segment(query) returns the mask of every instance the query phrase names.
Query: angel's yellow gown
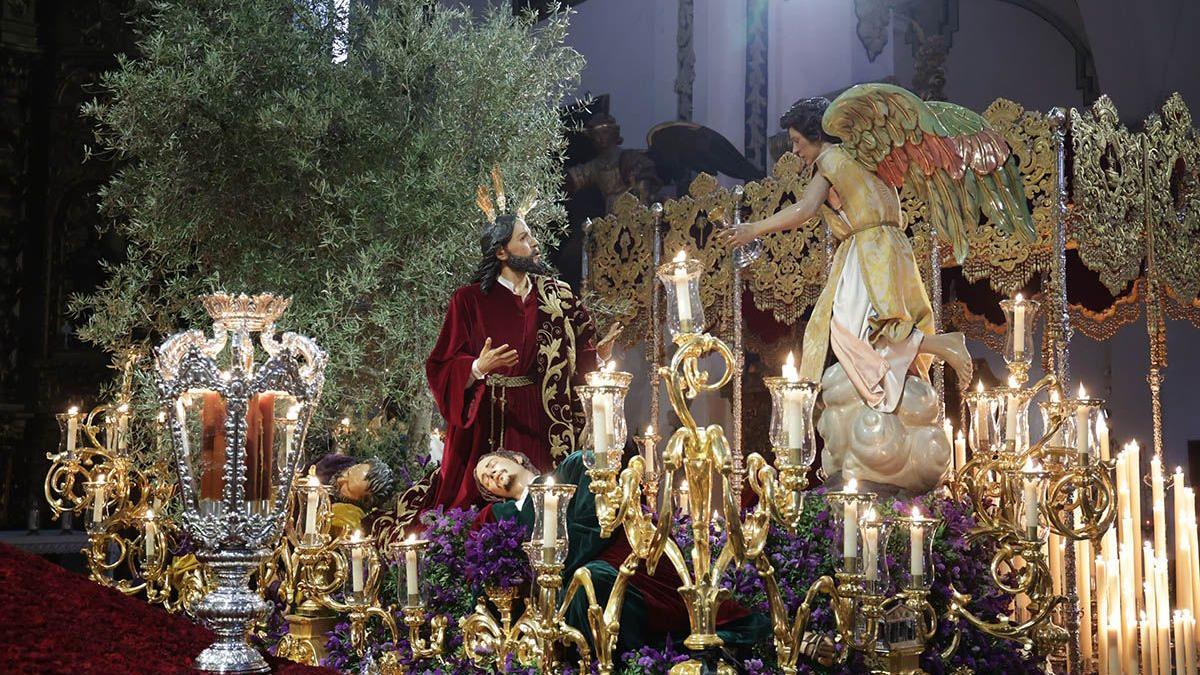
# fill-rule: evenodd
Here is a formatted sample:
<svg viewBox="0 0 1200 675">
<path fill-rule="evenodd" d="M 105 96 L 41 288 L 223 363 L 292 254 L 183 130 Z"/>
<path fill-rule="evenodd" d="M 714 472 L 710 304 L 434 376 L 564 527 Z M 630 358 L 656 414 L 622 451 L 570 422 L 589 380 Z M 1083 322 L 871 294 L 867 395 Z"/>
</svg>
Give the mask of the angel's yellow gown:
<svg viewBox="0 0 1200 675">
<path fill-rule="evenodd" d="M 804 336 L 800 377 L 819 382 L 830 348 L 865 402 L 881 412 L 893 412 L 901 399 L 906 373 L 911 369 L 926 378 L 931 357 L 917 354 L 923 337 L 934 333 L 933 313 L 910 242 L 904 232 L 898 193 L 847 153 L 840 145 L 827 147 L 816 160 L 816 170 L 829 181 L 842 202 L 838 211 L 822 205 L 822 215 L 838 242 L 828 280 L 817 301 Z"/>
</svg>

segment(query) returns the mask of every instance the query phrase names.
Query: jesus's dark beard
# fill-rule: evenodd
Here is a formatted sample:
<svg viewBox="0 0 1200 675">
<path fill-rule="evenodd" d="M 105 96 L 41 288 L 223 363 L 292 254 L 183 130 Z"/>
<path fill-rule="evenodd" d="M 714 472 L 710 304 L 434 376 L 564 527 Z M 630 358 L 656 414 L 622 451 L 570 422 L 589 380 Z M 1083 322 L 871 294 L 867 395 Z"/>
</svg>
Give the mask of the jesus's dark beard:
<svg viewBox="0 0 1200 675">
<path fill-rule="evenodd" d="M 520 256 L 510 255 L 504 264 L 515 272 L 548 276 L 554 276 L 556 272 L 553 267 L 541 261 L 540 256 L 535 255 L 527 256 Z"/>
</svg>

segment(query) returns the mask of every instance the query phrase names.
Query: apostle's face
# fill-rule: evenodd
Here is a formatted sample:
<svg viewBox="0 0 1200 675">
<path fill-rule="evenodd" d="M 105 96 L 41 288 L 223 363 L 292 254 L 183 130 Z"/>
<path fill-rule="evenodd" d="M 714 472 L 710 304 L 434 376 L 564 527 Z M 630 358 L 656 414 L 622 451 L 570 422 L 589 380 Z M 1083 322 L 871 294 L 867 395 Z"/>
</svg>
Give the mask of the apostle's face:
<svg viewBox="0 0 1200 675">
<path fill-rule="evenodd" d="M 815 162 L 821 150 L 821 143 L 813 141 L 805 137 L 794 128 L 789 128 L 788 133 L 791 143 L 793 153 L 801 157 L 807 164 L 811 164 Z"/>
<path fill-rule="evenodd" d="M 530 473 L 517 462 L 506 457 L 495 455 L 489 455 L 481 460 L 476 467 L 475 476 L 479 483 L 489 492 L 497 496 L 507 499 L 518 499 L 525 484 L 521 479 Z"/>
<path fill-rule="evenodd" d="M 335 478 L 335 484 L 339 495 L 344 499 L 352 501 L 361 501 L 370 491 L 370 486 L 367 479 L 370 469 L 370 465 L 366 463 L 360 463 L 351 466 Z"/>
<path fill-rule="evenodd" d="M 518 271 L 528 272 L 537 270 L 524 268 L 539 266 L 542 258 L 539 243 L 523 219 L 517 219 L 514 226 L 512 237 L 506 245 L 497 252 L 497 257 L 507 265 Z"/>
</svg>

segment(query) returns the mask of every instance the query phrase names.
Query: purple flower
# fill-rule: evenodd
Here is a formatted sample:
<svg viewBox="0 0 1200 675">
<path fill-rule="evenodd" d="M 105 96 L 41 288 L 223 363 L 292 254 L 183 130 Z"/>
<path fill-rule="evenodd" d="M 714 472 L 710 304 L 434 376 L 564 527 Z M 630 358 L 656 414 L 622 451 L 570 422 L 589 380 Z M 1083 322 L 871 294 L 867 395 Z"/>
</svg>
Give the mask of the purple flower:
<svg viewBox="0 0 1200 675">
<path fill-rule="evenodd" d="M 468 536 L 465 546 L 465 562 L 467 578 L 477 590 L 487 586 L 494 586 L 502 588 L 515 588 L 531 582 L 532 572 L 528 557 L 521 546 L 529 535 L 529 528 L 514 519 L 505 519 L 497 522 L 488 523 Z"/>
</svg>

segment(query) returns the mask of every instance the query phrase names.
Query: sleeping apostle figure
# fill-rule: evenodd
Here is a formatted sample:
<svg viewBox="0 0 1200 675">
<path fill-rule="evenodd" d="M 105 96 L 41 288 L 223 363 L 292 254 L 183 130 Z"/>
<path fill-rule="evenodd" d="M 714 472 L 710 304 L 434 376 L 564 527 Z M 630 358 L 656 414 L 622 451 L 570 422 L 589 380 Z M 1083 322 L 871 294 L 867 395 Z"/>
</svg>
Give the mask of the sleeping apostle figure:
<svg viewBox="0 0 1200 675">
<path fill-rule="evenodd" d="M 526 199 L 513 215 L 503 213 L 505 200 L 498 172 L 492 171 L 496 192 L 495 204 L 482 186 L 477 200 L 487 219 L 480 237 L 481 259 L 470 284 L 457 289 L 451 297 L 439 338 L 425 365 L 433 397 L 447 426 L 441 468 L 426 508 L 462 508 L 482 503 L 472 475 L 480 455 L 503 448 L 526 454 L 538 471 L 547 471 L 574 449 L 582 429 L 582 411 L 572 390 L 586 372 L 597 369 L 597 359 L 607 359 L 620 326 L 616 324 L 599 346 L 594 343 L 595 328 L 587 312 L 569 286 L 549 276 L 550 269 L 542 263 L 539 243 L 523 218 L 536 202 Z"/>
</svg>

